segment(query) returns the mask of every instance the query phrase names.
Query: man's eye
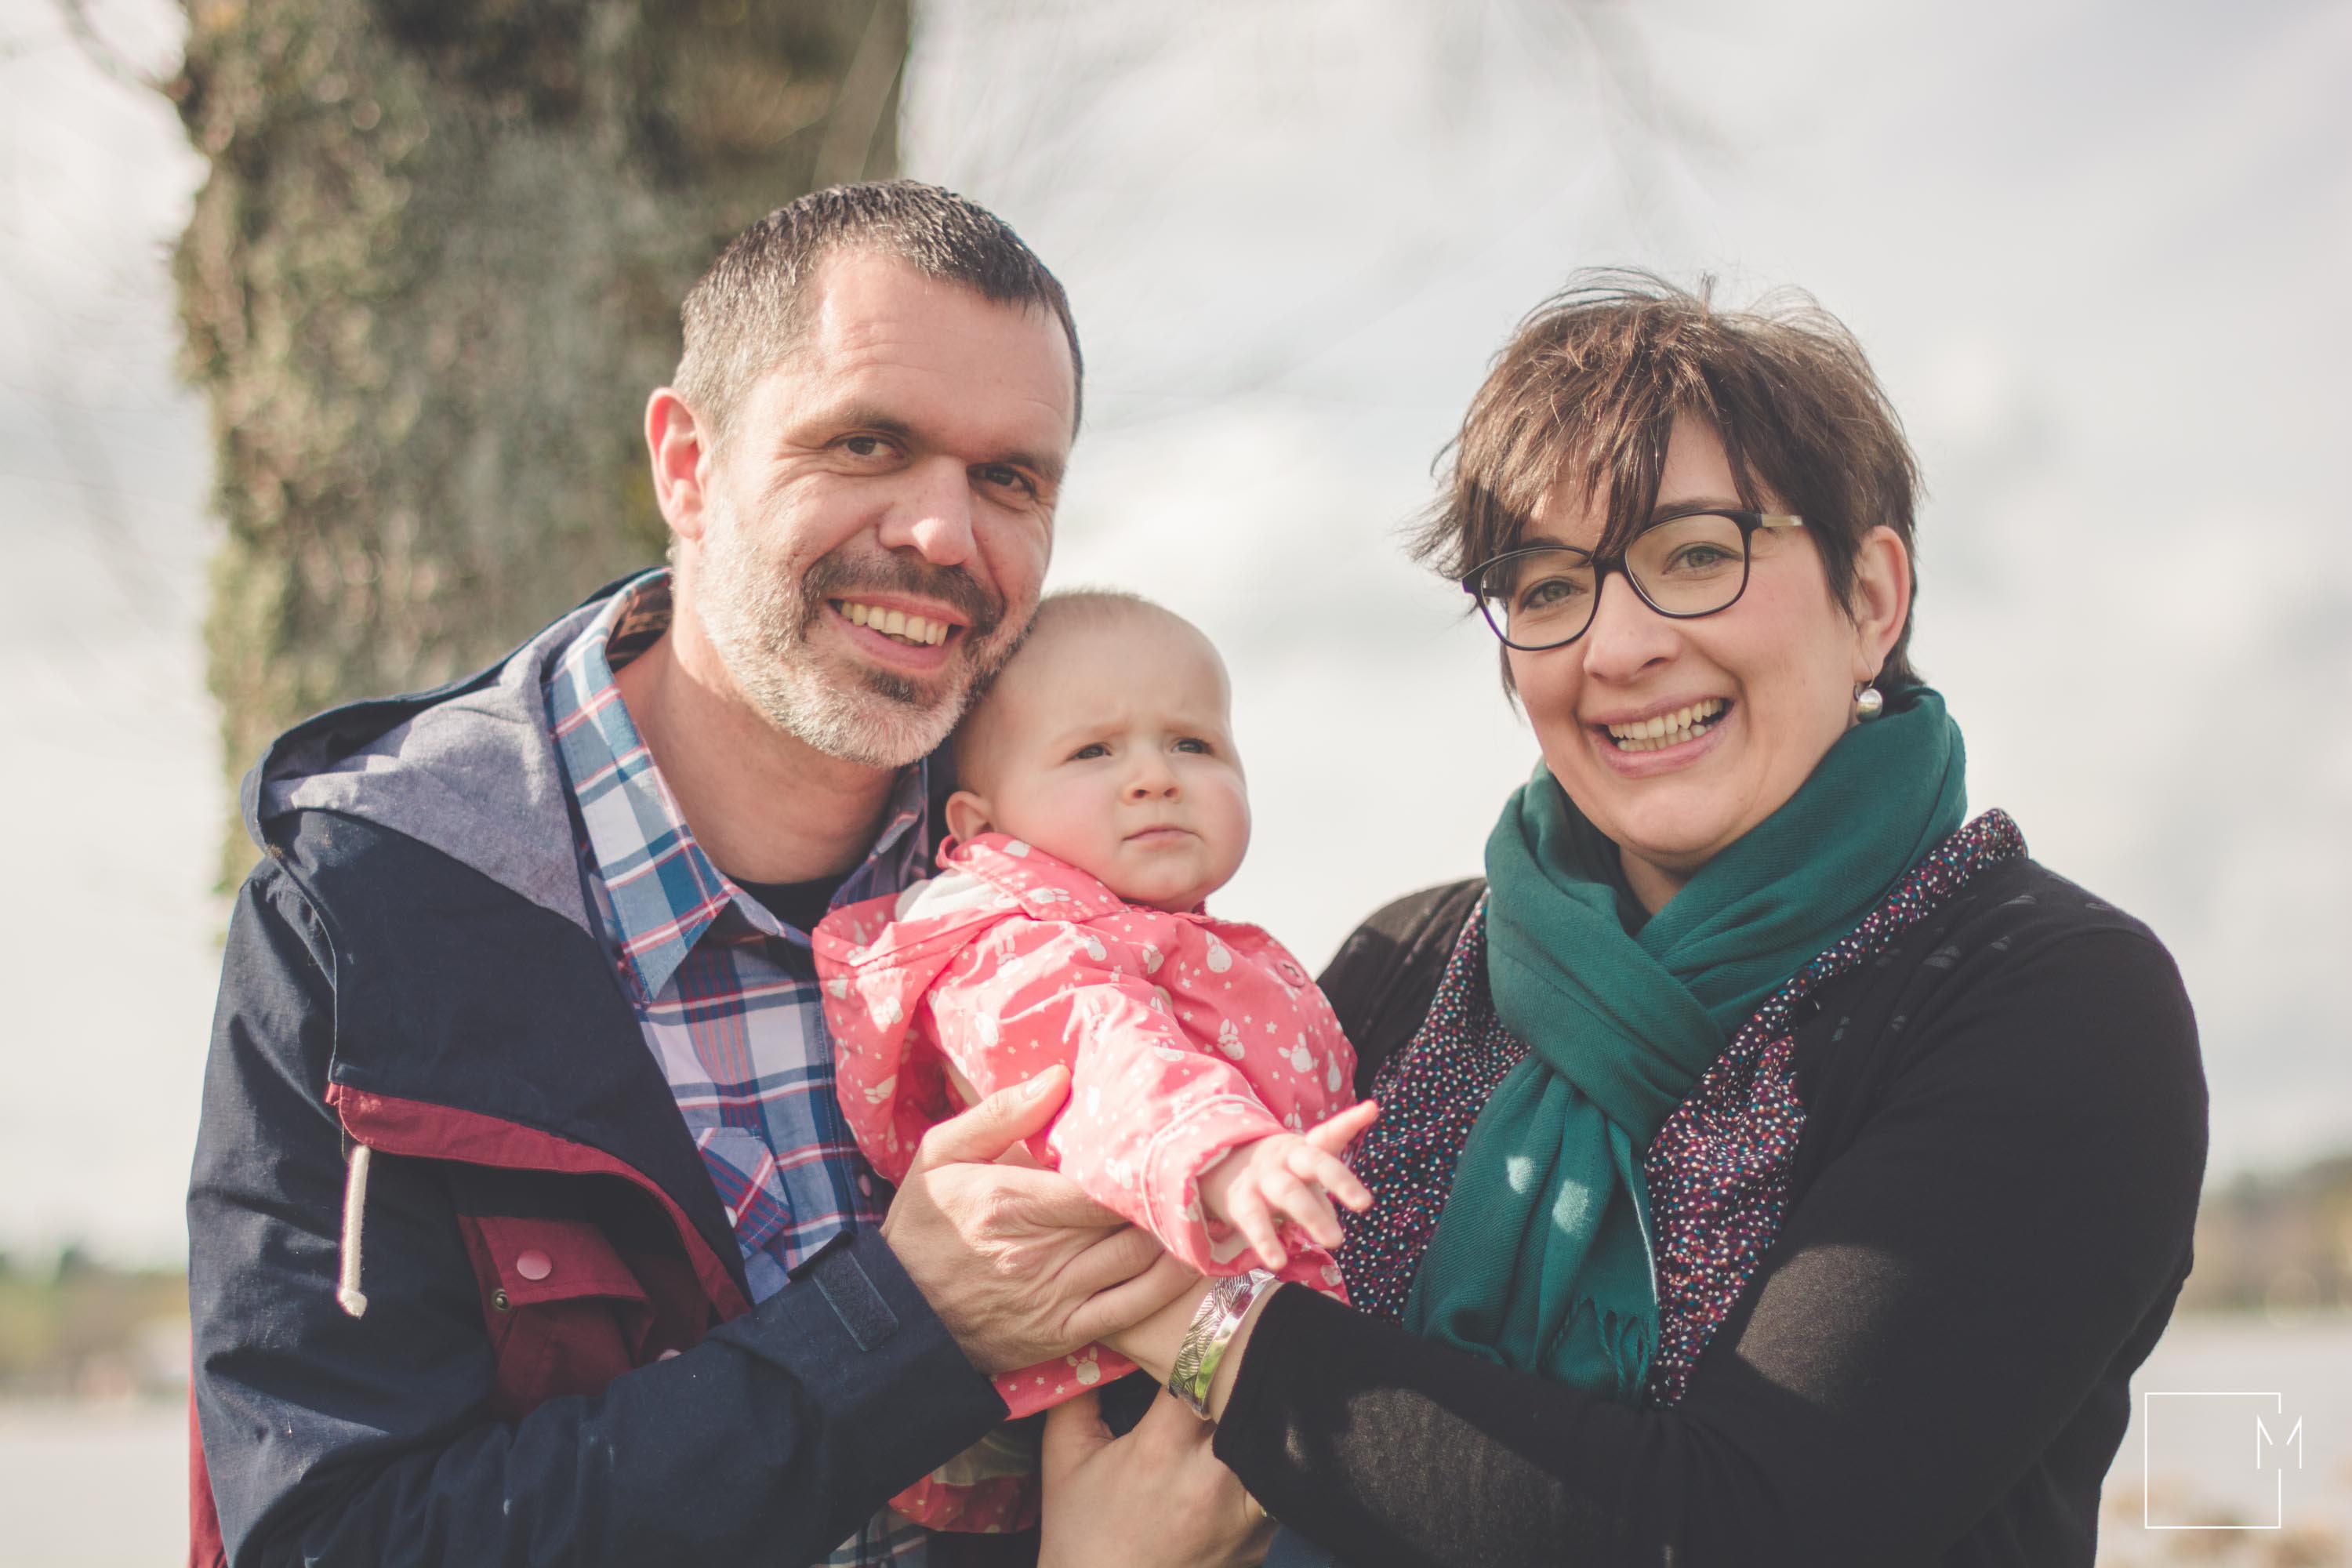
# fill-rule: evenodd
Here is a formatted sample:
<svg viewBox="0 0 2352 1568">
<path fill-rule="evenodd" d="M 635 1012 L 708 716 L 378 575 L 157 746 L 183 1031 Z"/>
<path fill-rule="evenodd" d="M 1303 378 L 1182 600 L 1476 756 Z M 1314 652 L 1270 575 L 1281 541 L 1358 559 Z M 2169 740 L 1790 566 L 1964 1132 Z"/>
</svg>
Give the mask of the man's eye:
<svg viewBox="0 0 2352 1568">
<path fill-rule="evenodd" d="M 1034 493 L 1034 486 L 1020 470 L 1005 465 L 984 465 L 974 471 L 982 483 L 997 488 L 1017 489 L 1025 493 Z"/>
<path fill-rule="evenodd" d="M 854 435 L 844 439 L 841 443 L 843 448 L 857 458 L 870 458 L 884 455 L 889 450 L 888 444 L 881 437 L 870 435 Z"/>
</svg>

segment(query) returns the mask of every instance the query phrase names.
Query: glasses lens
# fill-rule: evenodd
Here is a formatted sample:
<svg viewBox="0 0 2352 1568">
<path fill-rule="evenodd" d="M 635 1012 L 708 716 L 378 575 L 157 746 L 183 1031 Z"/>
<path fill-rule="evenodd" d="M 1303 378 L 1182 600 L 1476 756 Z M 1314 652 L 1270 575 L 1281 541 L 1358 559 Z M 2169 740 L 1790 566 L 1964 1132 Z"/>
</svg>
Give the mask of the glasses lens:
<svg viewBox="0 0 2352 1568">
<path fill-rule="evenodd" d="M 1653 526 L 1635 538 L 1626 555 L 1627 568 L 1651 601 L 1666 613 L 1678 616 L 1699 616 L 1721 610 L 1737 599 L 1744 584 L 1747 567 L 1746 539 L 1737 521 L 1727 516 L 1709 513 L 1675 518 Z"/>
<path fill-rule="evenodd" d="M 1479 574 L 1476 588 L 1489 622 L 1508 642 L 1525 647 L 1540 647 L 1563 643 L 1580 634 L 1591 620 L 1594 600 L 1594 574 L 1590 558 L 1580 550 L 1559 547 L 1517 552 L 1489 563 Z"/>
</svg>

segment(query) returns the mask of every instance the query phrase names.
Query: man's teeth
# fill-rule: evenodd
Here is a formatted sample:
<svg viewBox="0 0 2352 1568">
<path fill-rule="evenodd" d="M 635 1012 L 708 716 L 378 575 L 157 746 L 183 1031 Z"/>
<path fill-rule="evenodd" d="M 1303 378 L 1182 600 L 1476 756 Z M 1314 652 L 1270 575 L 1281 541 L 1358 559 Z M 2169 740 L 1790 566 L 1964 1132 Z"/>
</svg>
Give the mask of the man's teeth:
<svg viewBox="0 0 2352 1568">
<path fill-rule="evenodd" d="M 1723 700 L 1708 699 L 1677 710 L 1642 721 L 1606 726 L 1621 752 L 1657 751 L 1689 740 L 1725 710 Z"/>
<path fill-rule="evenodd" d="M 933 646 L 943 642 L 950 628 L 947 623 L 931 621 L 920 616 L 908 616 L 898 610 L 888 610 L 848 601 L 835 601 L 835 607 L 854 624 L 876 630 L 911 646 Z"/>
</svg>

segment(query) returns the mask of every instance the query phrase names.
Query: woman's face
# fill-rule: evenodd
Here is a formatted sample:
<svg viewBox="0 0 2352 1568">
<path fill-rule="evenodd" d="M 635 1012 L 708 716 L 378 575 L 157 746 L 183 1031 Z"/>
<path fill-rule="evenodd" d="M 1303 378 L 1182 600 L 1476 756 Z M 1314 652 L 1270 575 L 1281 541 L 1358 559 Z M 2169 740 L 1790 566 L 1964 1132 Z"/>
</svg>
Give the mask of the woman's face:
<svg viewBox="0 0 2352 1568">
<path fill-rule="evenodd" d="M 1584 815 L 1621 848 L 1630 886 L 1653 912 L 1706 863 L 1789 800 L 1851 722 L 1856 685 L 1875 676 L 1902 626 L 1911 588 L 1907 563 L 1896 535 L 1880 527 L 1864 541 L 1852 612 L 1833 598 L 1818 550 L 1804 529 L 1757 531 L 1746 591 L 1730 608 L 1698 619 L 1667 619 L 1643 604 L 1621 571 L 1604 577 L 1593 622 L 1579 641 L 1542 652 L 1508 651 L 1513 678 L 1549 770 Z M 1655 502 L 1660 511 L 1709 504 L 1738 509 L 1738 489 L 1720 440 L 1704 423 L 1682 418 L 1674 427 Z M 1564 480 L 1538 501 L 1525 541 L 1595 547 L 1605 526 L 1605 510 L 1571 480 Z M 1631 750 L 1612 729 L 1675 715 L 1713 703 L 1721 710 L 1679 741 L 1638 740 Z"/>
</svg>

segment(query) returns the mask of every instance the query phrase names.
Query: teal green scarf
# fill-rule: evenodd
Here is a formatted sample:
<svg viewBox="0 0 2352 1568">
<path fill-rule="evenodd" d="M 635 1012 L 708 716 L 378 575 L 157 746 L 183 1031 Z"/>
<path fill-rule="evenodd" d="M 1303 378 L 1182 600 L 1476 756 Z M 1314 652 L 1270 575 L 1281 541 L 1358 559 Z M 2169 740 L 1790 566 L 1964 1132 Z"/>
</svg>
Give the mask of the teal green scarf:
<svg viewBox="0 0 2352 1568">
<path fill-rule="evenodd" d="M 1496 1362 L 1636 1404 L 1658 1333 L 1648 1203 L 1640 1161 L 1664 1122 L 1765 998 L 1868 915 L 1911 865 L 1963 822 L 1963 742 L 1938 693 L 1916 686 L 1892 696 L 1885 717 L 1843 734 L 1792 799 L 1710 861 L 1633 936 L 1618 916 L 1619 854 L 1541 767 L 1507 805 L 1487 845 L 1486 967 L 1496 1016 L 1530 1051 L 1496 1088 L 1474 1127 L 1405 1310 L 1408 1328 Z"/>
</svg>

